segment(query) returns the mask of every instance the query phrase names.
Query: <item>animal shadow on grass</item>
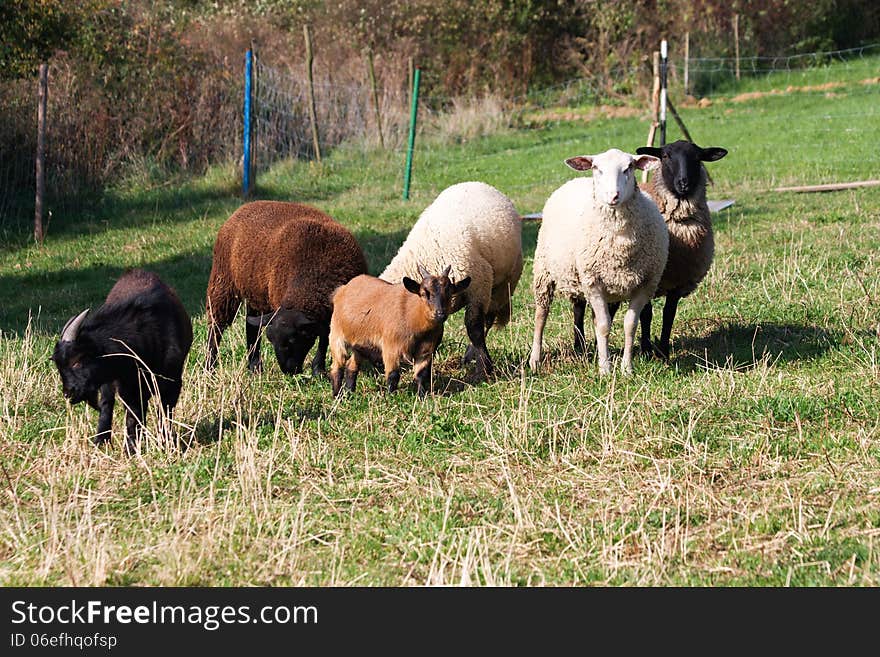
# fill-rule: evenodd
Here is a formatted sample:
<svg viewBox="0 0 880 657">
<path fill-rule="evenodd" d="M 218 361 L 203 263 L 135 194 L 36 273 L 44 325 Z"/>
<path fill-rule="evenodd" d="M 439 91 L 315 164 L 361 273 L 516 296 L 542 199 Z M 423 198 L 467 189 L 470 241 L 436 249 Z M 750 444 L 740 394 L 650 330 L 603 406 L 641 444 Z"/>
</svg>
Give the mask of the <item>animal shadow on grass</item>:
<svg viewBox="0 0 880 657">
<path fill-rule="evenodd" d="M 257 429 L 268 426 L 274 428 L 277 417 L 275 413 L 267 411 L 252 415 L 248 413 L 243 413 L 239 416 L 206 417 L 198 421 L 193 432 L 193 441 L 200 445 L 210 445 L 218 441 L 227 433 L 234 430 L 236 426 L 240 424 L 251 429 Z M 324 412 L 311 408 L 296 409 L 295 416 L 301 419 L 315 420 L 324 416 Z M 285 412 L 282 416 L 283 419 L 289 418 L 291 414 Z"/>
<path fill-rule="evenodd" d="M 770 322 L 745 324 L 735 322 L 716 325 L 708 334 L 697 337 L 682 337 L 673 346 L 673 360 L 678 362 L 684 371 L 695 371 L 708 367 L 746 370 L 757 367 L 766 354 L 771 362 L 789 362 L 810 360 L 821 356 L 840 340 L 838 336 L 820 327 L 811 325 L 783 324 Z"/>
<path fill-rule="evenodd" d="M 368 271 L 371 275 L 378 276 L 385 268 L 397 252 L 409 233 L 409 229 L 401 229 L 393 232 L 385 233 L 369 229 L 353 230 L 354 236 L 361 247 L 368 261 Z"/>
<path fill-rule="evenodd" d="M 24 334 L 30 318 L 34 318 L 32 329 L 39 334 L 57 336 L 68 319 L 86 308 L 100 307 L 119 276 L 130 267 L 108 262 L 80 268 L 71 267 L 51 272 L 31 272 L 14 276 L 0 276 L 0 330 L 20 335 Z M 192 252 L 137 265 L 160 276 L 164 282 L 173 287 L 192 318 L 203 312 L 205 293 L 213 255 L 209 249 L 199 249 Z"/>
</svg>

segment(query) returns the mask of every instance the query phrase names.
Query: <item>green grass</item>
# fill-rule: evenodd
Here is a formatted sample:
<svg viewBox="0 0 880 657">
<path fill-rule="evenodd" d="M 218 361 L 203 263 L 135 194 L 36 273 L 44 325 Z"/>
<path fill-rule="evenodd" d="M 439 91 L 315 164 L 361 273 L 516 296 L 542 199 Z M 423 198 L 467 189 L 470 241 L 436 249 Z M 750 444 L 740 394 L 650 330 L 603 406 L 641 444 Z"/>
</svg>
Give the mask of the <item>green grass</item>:
<svg viewBox="0 0 880 657">
<path fill-rule="evenodd" d="M 246 374 L 241 320 L 224 335 L 219 370 L 204 374 L 204 296 L 216 230 L 239 204 L 233 169 L 219 167 L 201 180 L 149 189 L 123 186 L 91 209 L 54 216 L 44 248 L 29 246 L 25 229 L 7 234 L 0 250 L 0 585 L 452 584 L 766 585 L 879 585 L 880 581 L 880 324 L 880 190 L 875 188 L 820 195 L 792 195 L 769 192 L 775 185 L 875 177 L 878 86 L 849 84 L 828 97 L 821 91 L 766 96 L 681 111 L 698 144 L 726 146 L 731 155 L 711 166 L 713 198 L 735 198 L 736 205 L 716 216 L 717 246 L 714 267 L 698 291 L 680 305 L 670 364 L 638 360 L 634 377 L 599 379 L 595 362 L 570 350 L 571 311 L 557 300 L 546 330 L 547 365 L 537 377 L 524 370 L 532 333 L 531 264 L 539 225 L 524 223 L 525 272 L 515 295 L 512 325 L 487 339 L 498 369 L 493 381 L 478 384 L 457 362 L 467 344 L 460 314 L 451 318 L 436 361 L 435 395 L 422 401 L 409 389 L 387 396 L 377 375 L 365 372 L 354 395 L 334 401 L 327 381 L 281 375 L 269 349 L 261 377 Z M 550 191 L 570 177 L 562 159 L 615 146 L 632 151 L 645 140 L 647 116 L 627 119 L 544 123 L 449 145 L 423 138 L 415 160 L 413 198 L 400 200 L 401 154 L 341 147 L 322 166 L 286 162 L 259 177 L 258 197 L 308 201 L 332 214 L 356 234 L 375 274 L 390 260 L 418 215 L 442 188 L 461 180 L 482 179 L 509 194 L 522 212 L 539 211 Z M 87 441 L 98 419 L 91 409 L 67 406 L 49 356 L 65 319 L 85 307 L 97 307 L 120 273 L 130 265 L 151 268 L 177 289 L 194 319 L 196 337 L 176 418 L 180 435 L 194 442 L 183 453 L 154 444 L 155 418 L 149 420 L 149 444 L 142 456 L 128 460 L 121 453 L 122 420 L 118 409 L 112 449 L 98 450 Z M 610 339 L 618 350 L 622 339 L 619 319 Z"/>
</svg>

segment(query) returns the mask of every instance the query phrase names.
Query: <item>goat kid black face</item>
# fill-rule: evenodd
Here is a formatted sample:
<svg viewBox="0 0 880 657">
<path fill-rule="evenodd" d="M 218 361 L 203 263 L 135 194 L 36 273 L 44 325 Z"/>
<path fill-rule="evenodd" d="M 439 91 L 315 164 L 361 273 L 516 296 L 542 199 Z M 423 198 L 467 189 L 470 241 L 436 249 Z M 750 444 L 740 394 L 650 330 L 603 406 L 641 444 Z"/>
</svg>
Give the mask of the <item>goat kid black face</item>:
<svg viewBox="0 0 880 657">
<path fill-rule="evenodd" d="M 306 357 L 316 341 L 319 328 L 318 323 L 308 317 L 300 311 L 281 308 L 277 312 L 255 317 L 248 317 L 247 321 L 253 325 L 265 327 L 265 333 L 267 338 L 272 345 L 281 371 L 285 374 L 301 374 Z"/>
<path fill-rule="evenodd" d="M 451 268 L 447 267 L 440 276 L 424 275 L 421 284 L 407 277 L 403 277 L 403 284 L 408 291 L 419 296 L 424 299 L 433 313 L 434 320 L 439 323 L 444 322 L 452 312 L 452 302 L 455 295 L 465 290 L 471 284 L 471 277 L 467 277 L 456 283 L 447 276 Z"/>
<path fill-rule="evenodd" d="M 645 154 L 659 157 L 661 161 L 661 171 L 665 185 L 677 198 L 687 199 L 700 188 L 700 183 L 702 179 L 702 162 L 715 161 L 721 159 L 728 153 L 726 149 L 714 147 L 702 148 L 695 144 L 684 140 L 679 140 L 659 148 L 651 147 L 640 147 L 636 149 L 636 154 Z"/>
</svg>

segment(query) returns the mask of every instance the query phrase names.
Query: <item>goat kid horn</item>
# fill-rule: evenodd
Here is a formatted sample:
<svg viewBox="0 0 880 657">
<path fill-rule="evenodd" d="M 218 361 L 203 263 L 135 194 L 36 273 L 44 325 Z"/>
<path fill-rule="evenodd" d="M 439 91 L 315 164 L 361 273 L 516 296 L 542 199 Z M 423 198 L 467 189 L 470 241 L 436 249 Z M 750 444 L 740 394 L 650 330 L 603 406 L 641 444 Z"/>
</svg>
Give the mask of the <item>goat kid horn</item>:
<svg viewBox="0 0 880 657">
<path fill-rule="evenodd" d="M 430 274 L 426 268 L 419 262 L 417 262 L 417 270 L 419 274 L 423 279 L 425 278 L 429 278 Z"/>
<path fill-rule="evenodd" d="M 72 342 L 75 340 L 80 327 L 90 309 L 86 309 L 76 316 L 68 320 L 62 331 L 61 342 Z"/>
<path fill-rule="evenodd" d="M 451 271 L 451 264 L 445 268 L 441 274 L 441 277 L 448 277 Z"/>
</svg>

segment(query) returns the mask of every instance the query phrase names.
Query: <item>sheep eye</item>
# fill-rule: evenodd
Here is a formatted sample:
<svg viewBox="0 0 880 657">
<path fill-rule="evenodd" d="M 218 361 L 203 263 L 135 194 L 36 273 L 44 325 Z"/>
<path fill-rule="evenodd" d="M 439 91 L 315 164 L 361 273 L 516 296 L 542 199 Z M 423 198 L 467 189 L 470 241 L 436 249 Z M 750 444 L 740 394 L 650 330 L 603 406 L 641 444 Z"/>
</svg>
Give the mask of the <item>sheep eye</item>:
<svg viewBox="0 0 880 657">
<path fill-rule="evenodd" d="M 73 363 L 72 362 L 71 367 L 73 369 L 78 369 L 80 368 L 82 364 L 81 361 L 77 361 Z"/>
</svg>

